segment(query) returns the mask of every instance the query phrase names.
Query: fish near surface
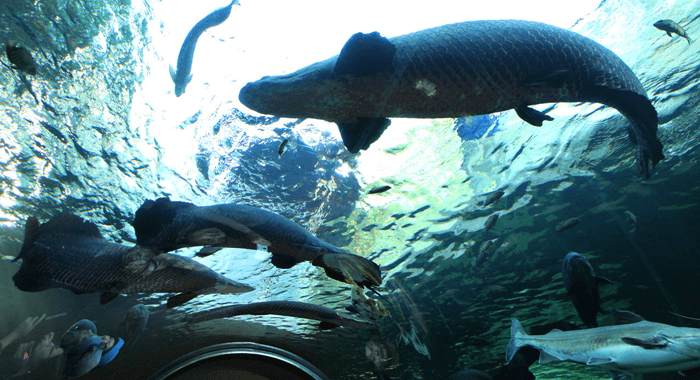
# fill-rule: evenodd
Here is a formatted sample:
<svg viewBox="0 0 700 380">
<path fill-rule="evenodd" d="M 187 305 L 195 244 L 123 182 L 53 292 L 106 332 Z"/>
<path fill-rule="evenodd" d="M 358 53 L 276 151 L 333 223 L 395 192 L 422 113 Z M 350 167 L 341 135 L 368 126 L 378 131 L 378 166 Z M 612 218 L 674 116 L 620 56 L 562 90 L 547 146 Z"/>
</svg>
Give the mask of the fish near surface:
<svg viewBox="0 0 700 380">
<path fill-rule="evenodd" d="M 700 367 L 700 329 L 679 327 L 647 321 L 632 313 L 614 311 L 617 320 L 616 325 L 572 331 L 564 331 L 554 330 L 547 334 L 538 336 L 527 335 L 519 321 L 512 319 L 511 338 L 507 348 L 506 361 L 510 361 L 519 348 L 527 346 L 534 347 L 540 351 L 539 364 L 545 364 L 566 361 L 600 367 L 611 371 L 614 379 L 628 379 L 634 374 L 639 374 L 678 371 L 684 371 Z M 618 313 L 630 315 L 637 318 L 627 317 L 619 318 Z"/>
<path fill-rule="evenodd" d="M 390 124 L 389 117 L 418 118 L 450 118 L 485 114 L 514 109 L 523 120 L 537 126 L 552 118 L 529 107 L 536 104 L 555 102 L 596 102 L 615 108 L 631 122 L 631 133 L 637 146 L 636 159 L 639 175 L 649 178 L 649 160 L 653 166 L 664 158 L 661 142 L 657 139 L 658 116 L 641 83 L 628 66 L 613 52 L 592 40 L 574 32 L 542 23 L 518 20 L 481 20 L 445 25 L 388 39 L 376 32 L 368 34 L 357 33 L 350 38 L 338 55 L 286 75 L 265 77 L 242 88 L 239 94 L 241 103 L 260 113 L 293 118 L 313 118 L 336 122 L 345 145 L 352 154 L 368 148 Z"/>
<path fill-rule="evenodd" d="M 22 265 L 13 278 L 15 284 L 21 291 L 36 292 L 54 288 L 65 288 L 76 294 L 102 293 L 101 302 L 105 304 L 120 294 L 151 293 L 182 293 L 169 299 L 169 307 L 175 306 L 200 294 L 219 293 L 239 293 L 253 290 L 253 288 L 226 278 L 192 259 L 175 255 L 156 255 L 148 249 L 139 246 L 131 247 L 107 241 L 100 233 L 96 225 L 70 213 L 61 213 L 41 225 L 36 218 L 30 217 L 25 228 L 25 239 L 21 250 L 15 261 L 22 258 Z"/>
<path fill-rule="evenodd" d="M 157 252 L 166 252 L 181 248 L 205 245 L 220 247 L 253 249 L 265 246 L 272 255 L 272 264 L 279 268 L 290 268 L 300 262 L 309 260 L 313 265 L 323 268 L 328 276 L 338 281 L 349 282 L 346 278 L 349 274 L 352 280 L 362 286 L 377 286 L 381 284 L 381 273 L 378 265 L 371 261 L 338 248 L 319 239 L 296 223 L 278 214 L 251 206 L 235 204 L 222 204 L 210 206 L 197 206 L 191 203 L 171 201 L 167 198 L 160 198 L 154 201 L 147 200 L 136 212 L 133 224 L 136 234 L 138 244 L 152 249 Z"/>
<path fill-rule="evenodd" d="M 599 284 L 613 284 L 609 280 L 596 276 L 595 271 L 589 262 L 586 257 L 574 252 L 570 252 L 564 259 L 562 266 L 562 276 L 565 288 L 574 305 L 581 320 L 589 327 L 598 327 L 596 318 L 598 313 L 605 314 L 604 310 L 600 307 L 599 290 Z"/>
<path fill-rule="evenodd" d="M 581 222 L 581 220 L 577 218 L 572 218 L 565 221 L 558 224 L 557 224 L 556 228 L 556 232 L 562 232 L 573 228 Z"/>
<path fill-rule="evenodd" d="M 31 75 L 36 75 L 37 71 L 37 66 L 29 50 L 25 48 L 9 42 L 5 46 L 6 56 L 7 54 L 8 59 L 13 66 L 11 67 L 14 69 L 25 72 Z"/>
<path fill-rule="evenodd" d="M 658 21 L 653 24 L 653 26 L 660 30 L 665 31 L 669 37 L 672 37 L 672 32 L 686 39 L 690 45 L 692 41 L 685 30 L 677 23 L 675 21 L 668 19 L 664 19 Z"/>
<path fill-rule="evenodd" d="M 175 93 L 177 97 L 183 94 L 192 77 L 191 71 L 194 53 L 198 39 L 204 31 L 211 27 L 219 25 L 228 19 L 233 5 L 238 4 L 238 0 L 233 0 L 229 5 L 218 9 L 209 14 L 197 23 L 190 31 L 187 35 L 180 49 L 176 69 L 170 66 L 170 74 L 175 86 Z"/>
</svg>

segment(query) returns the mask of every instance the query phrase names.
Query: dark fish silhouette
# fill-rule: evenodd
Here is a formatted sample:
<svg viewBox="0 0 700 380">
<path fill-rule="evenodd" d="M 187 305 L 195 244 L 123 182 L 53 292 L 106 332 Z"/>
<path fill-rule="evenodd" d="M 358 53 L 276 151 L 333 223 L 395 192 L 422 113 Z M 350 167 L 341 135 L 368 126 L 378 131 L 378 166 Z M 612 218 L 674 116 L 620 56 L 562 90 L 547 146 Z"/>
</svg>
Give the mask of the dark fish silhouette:
<svg viewBox="0 0 700 380">
<path fill-rule="evenodd" d="M 284 139 L 281 143 L 278 149 L 278 154 L 281 158 L 281 156 L 284 152 L 285 147 L 288 143 L 289 142 L 288 139 Z"/>
<path fill-rule="evenodd" d="M 493 245 L 493 240 L 489 240 L 483 243 L 482 243 L 479 249 L 479 252 L 476 258 L 472 260 L 472 265 L 473 267 L 477 267 L 479 266 L 490 257 L 489 252 Z"/>
<path fill-rule="evenodd" d="M 229 5 L 218 9 L 209 14 L 197 23 L 190 31 L 187 35 L 179 52 L 177 64 L 177 70 L 170 66 L 170 74 L 175 86 L 175 93 L 178 97 L 183 94 L 192 77 L 191 71 L 194 53 L 198 39 L 206 29 L 219 25 L 228 19 L 233 5 L 238 4 L 238 0 L 233 0 Z"/>
<path fill-rule="evenodd" d="M 490 231 L 495 225 L 499 217 L 499 214 L 495 213 L 496 214 L 491 215 L 486 221 L 484 225 L 484 233 L 486 233 Z"/>
<path fill-rule="evenodd" d="M 664 19 L 656 22 L 652 25 L 656 28 L 666 32 L 669 37 L 672 37 L 672 32 L 686 39 L 690 45 L 692 41 L 685 30 L 677 23 L 672 20 L 668 19 Z"/>
<path fill-rule="evenodd" d="M 328 276 L 336 280 L 350 283 L 352 281 L 363 286 L 377 286 L 381 284 L 381 273 L 378 265 L 371 261 L 338 248 L 317 238 L 298 224 L 275 213 L 249 206 L 234 204 L 224 204 L 209 206 L 199 206 L 186 202 L 175 202 L 165 198 L 160 198 L 155 201 L 146 201 L 136 212 L 133 224 L 139 245 L 151 248 L 157 252 L 166 252 L 185 247 L 203 246 L 255 249 L 265 246 L 272 255 L 272 264 L 279 268 L 290 268 L 300 262 L 307 261 L 316 266 L 323 268 Z"/>
<path fill-rule="evenodd" d="M 362 329 L 370 329 L 375 327 L 374 323 L 360 319 L 346 313 L 340 313 L 327 307 L 308 303 L 293 301 L 267 301 L 247 304 L 243 304 L 221 307 L 198 313 L 187 318 L 187 322 L 192 323 L 197 323 L 217 319 L 232 317 L 240 315 L 275 315 L 295 317 L 319 321 L 321 329 L 329 329 L 340 326 Z"/>
<path fill-rule="evenodd" d="M 636 230 L 637 220 L 636 216 L 630 211 L 625 211 L 625 213 L 626 219 L 630 226 L 630 228 L 629 232 L 632 233 Z"/>
<path fill-rule="evenodd" d="M 486 199 L 484 200 L 483 205 L 485 207 L 494 203 L 498 202 L 505 193 L 506 192 L 498 190 L 487 195 Z"/>
<path fill-rule="evenodd" d="M 12 68 L 26 73 L 32 75 L 36 75 L 37 71 L 37 66 L 29 50 L 25 48 L 10 42 L 5 44 L 5 49 L 8 59 L 12 65 Z"/>
<path fill-rule="evenodd" d="M 530 107 L 535 104 L 554 102 L 596 102 L 615 108 L 630 121 L 637 143 L 636 162 L 640 176 L 649 177 L 649 160 L 653 166 L 664 158 L 661 143 L 657 138 L 658 116 L 641 83 L 628 66 L 613 52 L 592 40 L 574 32 L 538 22 L 515 20 L 481 20 L 445 25 L 388 39 L 376 32 L 368 34 L 357 33 L 348 40 L 338 55 L 283 76 L 265 77 L 242 88 L 238 99 L 246 106 L 258 112 L 282 117 L 323 119 L 338 124 L 345 145 L 352 154 L 368 148 L 389 126 L 391 117 L 422 118 L 447 118 L 486 114 L 513 109 L 527 123 L 538 126 L 551 117 Z"/>
<path fill-rule="evenodd" d="M 13 278 L 15 285 L 22 291 L 37 292 L 52 288 L 66 288 L 76 294 L 93 293 L 102 293 L 101 302 L 105 304 L 120 294 L 149 293 L 181 293 L 168 299 L 168 307 L 177 306 L 201 294 L 220 293 L 238 293 L 251 291 L 253 288 L 226 278 L 194 260 L 176 255 L 156 255 L 148 249 L 137 246 L 131 247 L 109 242 L 101 235 L 96 225 L 70 213 L 63 213 L 55 216 L 47 222 L 40 225 L 36 218 L 30 217 L 26 223 L 24 245 L 15 260 L 22 259 L 22 265 Z"/>
<path fill-rule="evenodd" d="M 131 344 L 132 348 L 145 329 L 148 322 L 150 313 L 147 307 L 141 303 L 129 309 L 125 315 L 124 319 L 120 324 L 128 340 L 132 340 Z"/>
<path fill-rule="evenodd" d="M 382 186 L 373 188 L 368 191 L 369 194 L 377 194 L 385 192 L 391 189 L 391 186 L 387 185 Z"/>
<path fill-rule="evenodd" d="M 603 284 L 612 284 L 612 282 L 603 278 L 597 277 L 593 268 L 585 257 L 575 252 L 568 253 L 563 261 L 562 272 L 564 285 L 568 295 L 571 299 L 581 320 L 589 327 L 598 327 L 596 318 L 598 313 L 605 314 L 600 305 L 598 285 Z"/>
<path fill-rule="evenodd" d="M 571 229 L 577 225 L 581 222 L 581 220 L 577 218 L 572 218 L 565 221 L 558 224 L 557 223 L 556 230 L 558 232 L 560 232 Z"/>
<path fill-rule="evenodd" d="M 382 340 L 376 337 L 374 337 L 368 341 L 365 346 L 365 356 L 374 366 L 374 373 L 377 379 L 378 380 L 390 380 L 390 379 L 386 372 L 387 367 L 393 362 L 398 362 L 398 353 L 395 346 L 390 341 Z"/>
<path fill-rule="evenodd" d="M 84 319 L 77 322 L 67 330 L 61 338 L 60 342 L 60 346 L 66 353 L 83 341 L 88 338 L 97 335 L 97 330 L 96 326 L 91 320 Z"/>
</svg>

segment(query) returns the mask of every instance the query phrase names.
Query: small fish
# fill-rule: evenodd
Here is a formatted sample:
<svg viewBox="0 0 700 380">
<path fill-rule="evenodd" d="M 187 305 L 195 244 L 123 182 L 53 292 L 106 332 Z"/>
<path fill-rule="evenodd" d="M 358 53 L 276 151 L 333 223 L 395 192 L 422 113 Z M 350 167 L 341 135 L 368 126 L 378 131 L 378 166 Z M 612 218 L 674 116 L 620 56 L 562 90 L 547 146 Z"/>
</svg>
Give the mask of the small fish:
<svg viewBox="0 0 700 380">
<path fill-rule="evenodd" d="M 668 19 L 664 19 L 656 22 L 652 25 L 656 28 L 666 32 L 669 37 L 672 37 L 672 32 L 686 39 L 690 45 L 692 41 L 684 29 L 677 23 L 672 20 Z"/>
<path fill-rule="evenodd" d="M 192 77 L 191 71 L 194 53 L 198 39 L 204 31 L 211 27 L 219 25 L 229 18 L 233 4 L 239 4 L 237 0 L 233 0 L 229 5 L 218 9 L 209 14 L 197 23 L 190 31 L 187 35 L 179 52 L 177 64 L 177 70 L 170 66 L 170 74 L 175 86 L 175 93 L 177 97 L 183 94 Z"/>
<path fill-rule="evenodd" d="M 230 280 L 196 261 L 179 255 L 156 255 L 149 249 L 137 246 L 132 247 L 109 242 L 100 233 L 97 225 L 70 213 L 61 213 L 41 225 L 36 218 L 30 216 L 25 227 L 25 240 L 20 252 L 14 260 L 22 259 L 22 265 L 13 277 L 14 284 L 22 291 L 36 292 L 54 288 L 65 288 L 77 294 L 92 293 L 102 293 L 101 302 L 106 304 L 120 294 L 149 293 L 181 293 L 169 298 L 168 307 L 178 306 L 200 294 L 223 293 L 239 293 L 253 291 L 252 287 Z"/>
<path fill-rule="evenodd" d="M 450 376 L 447 380 L 492 380 L 491 376 L 485 372 L 477 370 L 469 369 L 465 369 L 457 372 Z"/>
<path fill-rule="evenodd" d="M 581 222 L 581 220 L 577 218 L 572 218 L 565 221 L 558 224 L 557 224 L 556 228 L 556 232 L 560 232 L 571 229 L 577 225 Z"/>
<path fill-rule="evenodd" d="M 518 320 L 512 318 L 511 339 L 507 347 L 506 360 L 509 362 L 521 347 L 530 346 L 540 351 L 539 364 L 546 364 L 567 361 L 593 366 L 609 370 L 615 379 L 631 379 L 633 374 L 638 374 L 684 371 L 700 367 L 700 329 L 679 327 L 647 321 L 633 313 L 613 310 L 617 325 L 570 331 L 552 331 L 545 335 L 534 336 L 526 334 L 522 326 Z"/>
<path fill-rule="evenodd" d="M 629 232 L 632 233 L 636 230 L 637 223 L 637 219 L 635 215 L 630 211 L 625 211 L 625 215 L 627 220 L 630 225 L 630 229 L 631 228 Z"/>
<path fill-rule="evenodd" d="M 472 266 L 476 267 L 481 265 L 484 261 L 488 259 L 489 255 L 488 256 L 489 251 L 493 245 L 493 241 L 489 240 L 481 244 L 479 251 L 479 253 L 476 258 L 472 261 Z"/>
<path fill-rule="evenodd" d="M 44 320 L 47 321 L 56 318 L 62 317 L 67 315 L 67 312 L 63 312 L 63 313 L 56 314 L 45 318 Z"/>
<path fill-rule="evenodd" d="M 308 303 L 293 301 L 267 301 L 252 303 L 220 307 L 198 313 L 187 318 L 187 322 L 192 323 L 197 323 L 217 319 L 227 318 L 242 315 L 274 315 L 287 316 L 308 319 L 319 321 L 321 329 L 329 329 L 340 326 L 362 329 L 371 329 L 375 326 L 373 322 L 361 319 L 346 313 L 340 313 L 327 307 Z"/>
<path fill-rule="evenodd" d="M 84 340 L 67 352 L 65 365 L 63 375 L 70 378 L 83 376 L 98 365 L 100 362 L 105 345 L 99 336 L 93 336 Z"/>
<path fill-rule="evenodd" d="M 486 199 L 484 200 L 483 205 L 485 207 L 495 203 L 498 202 L 505 193 L 506 192 L 498 190 L 487 195 Z"/>
<path fill-rule="evenodd" d="M 484 233 L 488 233 L 495 225 L 499 217 L 499 214 L 495 213 L 496 214 L 491 215 L 486 221 L 484 225 Z"/>
<path fill-rule="evenodd" d="M 97 335 L 97 327 L 91 320 L 84 319 L 77 322 L 66 331 L 61 338 L 60 343 L 60 347 L 67 353 L 74 347 L 88 338 Z"/>
<path fill-rule="evenodd" d="M 36 75 L 37 71 L 37 66 L 29 50 L 12 42 L 7 42 L 5 45 L 5 49 L 8 59 L 12 65 L 12 68 L 26 73 L 32 75 Z"/>
<path fill-rule="evenodd" d="M 150 313 L 147 307 L 142 304 L 138 304 L 129 309 L 125 315 L 123 320 L 120 325 L 124 331 L 127 340 L 132 340 L 131 344 L 132 348 L 145 329 L 148 322 Z"/>
<path fill-rule="evenodd" d="M 600 305 L 598 285 L 603 284 L 613 284 L 609 280 L 596 276 L 595 272 L 587 258 L 575 252 L 570 252 L 564 259 L 562 266 L 562 276 L 565 288 L 575 307 L 580 318 L 589 327 L 598 327 L 596 318 L 598 313 L 606 314 Z"/>
<path fill-rule="evenodd" d="M 281 156 L 284 152 L 284 150 L 289 141 L 288 139 L 284 139 L 279 146 L 278 150 L 278 154 L 281 158 Z"/>
<path fill-rule="evenodd" d="M 508 292 L 506 287 L 499 285 L 489 285 L 491 286 L 487 286 L 484 292 L 484 295 L 492 297 Z"/>
<path fill-rule="evenodd" d="M 368 194 L 377 194 L 385 192 L 391 189 L 391 186 L 387 185 L 382 186 L 373 188 L 368 191 Z"/>
<path fill-rule="evenodd" d="M 23 73 L 18 73 L 18 74 L 23 85 L 30 94 L 33 97 L 37 104 L 39 104 L 39 100 L 36 94 L 35 94 L 29 81 Z"/>
<path fill-rule="evenodd" d="M 377 286 L 381 284 L 381 270 L 377 264 L 369 260 L 336 247 L 319 239 L 296 223 L 278 214 L 259 208 L 238 204 L 223 204 L 208 206 L 197 206 L 191 203 L 170 201 L 167 197 L 153 201 L 148 200 L 137 210 L 133 224 L 139 246 L 148 248 L 157 253 L 166 252 L 181 248 L 208 245 L 219 247 L 252 249 L 257 250 L 263 247 L 272 254 L 271 263 L 279 268 L 287 269 L 305 260 L 324 269 L 327 276 L 339 281 L 346 282 L 346 274 L 343 269 L 347 269 L 356 283 L 361 286 Z"/>
</svg>

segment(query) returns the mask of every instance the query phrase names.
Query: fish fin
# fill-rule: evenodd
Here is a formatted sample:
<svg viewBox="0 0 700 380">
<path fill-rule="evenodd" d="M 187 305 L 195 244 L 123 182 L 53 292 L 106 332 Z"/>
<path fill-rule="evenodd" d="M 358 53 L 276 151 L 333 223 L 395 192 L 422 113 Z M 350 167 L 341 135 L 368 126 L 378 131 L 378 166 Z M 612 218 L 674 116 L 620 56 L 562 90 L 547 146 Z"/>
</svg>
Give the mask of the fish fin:
<svg viewBox="0 0 700 380">
<path fill-rule="evenodd" d="M 211 255 L 223 249 L 222 247 L 208 245 L 200 249 L 196 254 L 197 257 L 206 257 Z"/>
<path fill-rule="evenodd" d="M 172 297 L 168 298 L 166 306 L 168 309 L 180 306 L 198 296 L 198 294 L 189 292 L 180 293 Z"/>
<path fill-rule="evenodd" d="M 561 359 L 552 355 L 548 353 L 543 350 L 540 351 L 539 362 L 541 364 L 546 364 L 559 362 L 563 361 Z"/>
<path fill-rule="evenodd" d="M 639 346 L 646 349 L 652 349 L 665 348 L 667 345 L 667 343 L 659 343 L 654 341 L 648 340 L 643 340 L 636 338 L 624 337 L 620 339 L 626 343 L 630 345 Z"/>
<path fill-rule="evenodd" d="M 613 309 L 612 312 L 615 321 L 614 325 L 619 325 L 630 324 L 640 322 L 646 320 L 644 318 L 632 312 L 615 309 Z"/>
<path fill-rule="evenodd" d="M 519 106 L 514 108 L 517 114 L 521 119 L 530 124 L 538 127 L 542 126 L 544 121 L 550 121 L 555 120 L 550 116 L 549 116 L 544 113 L 527 106 Z"/>
<path fill-rule="evenodd" d="M 30 216 L 25 224 L 25 235 L 23 245 L 19 254 L 11 262 L 15 262 L 26 255 L 30 250 L 38 235 L 37 232 L 40 225 L 36 217 Z"/>
<path fill-rule="evenodd" d="M 321 330 L 329 330 L 338 327 L 338 325 L 325 321 L 321 321 L 323 322 L 320 322 L 319 326 Z"/>
<path fill-rule="evenodd" d="M 636 146 L 637 144 L 638 146 L 638 141 L 635 133 L 632 127 L 628 125 L 626 129 L 627 129 L 629 139 L 632 144 Z"/>
<path fill-rule="evenodd" d="M 360 312 L 360 311 L 355 305 L 345 306 L 345 310 L 352 313 L 359 314 Z"/>
<path fill-rule="evenodd" d="M 119 294 L 120 293 L 110 292 L 105 292 L 100 295 L 100 302 L 101 304 L 105 304 L 115 299 Z"/>
<path fill-rule="evenodd" d="M 381 269 L 376 263 L 363 257 L 347 253 L 340 252 L 338 253 L 326 253 L 318 256 L 312 262 L 313 265 L 324 269 L 327 276 L 338 281 L 352 284 L 354 282 L 361 286 L 369 287 L 381 285 Z"/>
<path fill-rule="evenodd" d="M 594 278 L 596 285 L 601 285 L 606 284 L 611 285 L 615 284 L 613 282 L 607 279 L 600 277 L 595 276 Z"/>
<path fill-rule="evenodd" d="M 51 218 L 49 221 L 40 225 L 37 232 L 37 236 L 44 234 L 56 234 L 61 233 L 78 235 L 106 240 L 101 234 L 97 225 L 78 216 L 71 213 L 61 213 Z"/>
<path fill-rule="evenodd" d="M 169 65 L 169 72 L 172 80 L 176 83 L 176 79 L 177 73 L 175 69 L 172 65 Z"/>
<path fill-rule="evenodd" d="M 586 361 L 585 365 L 598 366 L 612 363 L 615 361 L 611 358 L 607 357 L 601 358 L 591 357 Z"/>
<path fill-rule="evenodd" d="M 634 375 L 630 373 L 619 371 L 612 370 L 608 371 L 610 372 L 612 380 L 632 380 L 634 377 Z"/>
<path fill-rule="evenodd" d="M 695 368 L 687 370 L 679 371 L 678 370 L 678 374 L 685 377 L 695 376 L 699 374 L 700 372 L 700 368 Z"/>
<path fill-rule="evenodd" d="M 276 267 L 282 269 L 288 269 L 303 261 L 298 260 L 293 257 L 275 253 L 273 253 L 271 259 L 271 263 Z"/>
<path fill-rule="evenodd" d="M 158 236 L 165 226 L 173 222 L 179 211 L 197 206 L 187 202 L 173 202 L 167 197 L 163 197 L 155 200 L 146 200 L 135 213 L 133 224 L 138 244 L 146 245 Z"/>
<path fill-rule="evenodd" d="M 386 38 L 382 36 L 377 32 L 373 32 L 368 34 L 361 33 L 357 33 L 350 37 L 341 50 L 332 71 L 332 76 L 336 77 L 346 75 L 350 75 L 357 77 L 371 75 L 376 73 L 389 72 L 393 71 L 393 59 L 396 52 L 396 46 Z"/>
<path fill-rule="evenodd" d="M 506 362 L 509 363 L 521 347 L 522 347 L 517 340 L 522 336 L 527 336 L 520 322 L 516 319 L 511 319 L 512 324 L 511 327 L 511 338 L 507 347 L 506 358 Z M 540 361 L 542 357 L 542 353 L 540 357 Z"/>
<path fill-rule="evenodd" d="M 365 150 L 381 136 L 391 122 L 388 118 L 382 118 L 358 117 L 354 122 L 337 122 L 338 127 L 344 144 L 350 153 L 357 153 L 361 150 Z"/>
<path fill-rule="evenodd" d="M 190 73 L 185 80 L 185 83 L 184 84 L 186 85 L 190 83 L 193 77 L 193 75 L 194 74 Z M 183 91 L 184 93 L 184 90 Z"/>
<path fill-rule="evenodd" d="M 666 31 L 666 32 L 669 37 L 673 37 L 672 33 L 670 31 Z"/>
</svg>

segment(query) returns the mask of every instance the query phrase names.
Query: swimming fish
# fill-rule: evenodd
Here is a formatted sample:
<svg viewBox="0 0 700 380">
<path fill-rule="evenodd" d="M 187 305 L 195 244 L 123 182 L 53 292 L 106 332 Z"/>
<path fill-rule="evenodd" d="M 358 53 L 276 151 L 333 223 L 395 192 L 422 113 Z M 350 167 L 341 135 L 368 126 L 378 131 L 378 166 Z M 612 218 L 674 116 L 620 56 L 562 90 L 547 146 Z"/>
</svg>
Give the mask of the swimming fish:
<svg viewBox="0 0 700 380">
<path fill-rule="evenodd" d="M 205 245 L 220 247 L 254 249 L 265 246 L 272 255 L 271 263 L 279 268 L 290 268 L 300 262 L 307 261 L 318 267 L 324 268 L 326 275 L 338 281 L 347 282 L 346 277 L 348 273 L 359 286 L 377 286 L 381 284 L 381 272 L 379 266 L 373 262 L 360 256 L 349 253 L 319 239 L 296 223 L 278 214 L 251 206 L 235 204 L 222 204 L 210 206 L 197 206 L 191 203 L 171 201 L 166 197 L 153 201 L 147 200 L 136 212 L 133 224 L 136 234 L 138 244 L 158 252 L 168 252 L 179 248 Z"/>
<path fill-rule="evenodd" d="M 385 371 L 392 362 L 398 361 L 398 352 L 391 342 L 384 340 L 380 340 L 378 337 L 374 337 L 368 341 L 365 346 L 365 356 L 374 366 L 374 372 L 378 380 L 389 380 L 389 377 Z"/>
<path fill-rule="evenodd" d="M 232 317 L 240 315 L 272 315 L 287 316 L 315 320 L 320 322 L 320 328 L 324 330 L 340 326 L 362 329 L 370 329 L 375 327 L 374 323 L 366 320 L 361 319 L 346 313 L 338 312 L 330 308 L 314 304 L 295 301 L 266 301 L 252 303 L 227 306 L 216 308 L 198 313 L 188 317 L 186 321 L 190 323 L 198 323 L 211 320 Z"/>
<path fill-rule="evenodd" d="M 664 19 L 656 22 L 652 25 L 656 28 L 666 32 L 669 37 L 672 37 L 672 32 L 686 39 L 690 45 L 692 41 L 685 30 L 677 23 L 672 20 L 668 19 Z"/>
<path fill-rule="evenodd" d="M 385 192 L 391 189 L 391 186 L 387 185 L 383 185 L 385 186 L 381 186 L 373 188 L 368 191 L 368 194 L 377 194 Z"/>
<path fill-rule="evenodd" d="M 84 340 L 67 352 L 65 365 L 63 373 L 64 377 L 79 377 L 84 375 L 94 368 L 99 364 L 102 357 L 102 353 L 105 347 L 104 344 L 99 336 L 93 336 Z"/>
<path fill-rule="evenodd" d="M 568 295 L 571 299 L 581 320 L 589 327 L 597 327 L 597 313 L 605 314 L 604 310 L 600 306 L 598 285 L 603 284 L 613 284 L 609 280 L 596 276 L 595 271 L 585 256 L 570 251 L 565 257 L 562 266 L 562 276 L 564 285 Z"/>
<path fill-rule="evenodd" d="M 537 336 L 527 335 L 519 321 L 512 318 L 511 339 L 507 347 L 506 360 L 510 361 L 520 347 L 529 346 L 540 350 L 539 364 L 546 364 L 567 361 L 598 367 L 609 370 L 615 379 L 630 379 L 632 374 L 682 371 L 700 367 L 700 328 L 685 328 L 647 321 L 640 317 L 628 312 L 624 313 L 638 318 L 628 317 L 619 318 L 614 310 L 617 320 L 616 325 L 572 331 L 562 331 L 554 330 L 547 334 Z"/>
<path fill-rule="evenodd" d="M 238 293 L 251 291 L 253 288 L 226 278 L 194 260 L 176 255 L 156 255 L 148 249 L 137 246 L 131 247 L 107 241 L 100 233 L 96 225 L 70 213 L 61 213 L 41 225 L 36 218 L 30 217 L 26 223 L 24 244 L 15 260 L 22 259 L 22 265 L 13 278 L 15 284 L 21 291 L 36 292 L 52 288 L 66 288 L 76 294 L 93 293 L 102 293 L 101 302 L 105 304 L 120 294 L 149 293 L 181 293 L 169 298 L 167 307 L 175 307 L 201 294 L 220 293 Z"/>
<path fill-rule="evenodd" d="M 375 321 L 390 314 L 379 300 L 369 298 L 362 290 L 362 288 L 355 284 L 351 291 L 351 305 L 345 307 L 346 310 L 352 313 L 358 314 L 365 318 Z"/>
<path fill-rule="evenodd" d="M 499 190 L 488 194 L 486 198 L 483 203 L 484 208 L 485 207 L 495 203 L 498 202 L 505 193 L 505 192 Z"/>
<path fill-rule="evenodd" d="M 479 249 L 479 253 L 475 259 L 473 259 L 472 264 L 473 267 L 477 267 L 479 266 L 485 261 L 489 258 L 489 251 L 493 245 L 493 240 L 489 240 L 483 243 L 482 243 Z"/>
<path fill-rule="evenodd" d="M 551 117 L 530 107 L 535 104 L 554 102 L 596 102 L 615 108 L 630 121 L 637 144 L 636 159 L 639 176 L 649 177 L 649 160 L 654 167 L 664 157 L 661 142 L 657 139 L 658 116 L 641 83 L 628 66 L 614 53 L 591 39 L 574 32 L 538 22 L 515 20 L 481 20 L 445 25 L 388 39 L 375 32 L 367 34 L 358 33 L 349 38 L 338 55 L 286 75 L 264 77 L 243 87 L 238 95 L 241 103 L 258 112 L 282 117 L 323 119 L 337 124 L 345 146 L 352 154 L 366 149 L 379 138 L 390 123 L 389 118 L 449 118 L 487 114 L 513 109 L 527 123 L 538 126 Z"/>
<path fill-rule="evenodd" d="M 632 233 L 636 230 L 637 220 L 636 216 L 630 211 L 625 211 L 625 215 L 628 223 L 630 224 L 630 228 L 629 232 Z"/>
<path fill-rule="evenodd" d="M 288 139 L 284 139 L 281 143 L 278 149 L 278 154 L 281 158 L 281 156 L 284 152 L 284 149 L 286 145 L 287 145 L 289 141 Z"/>
<path fill-rule="evenodd" d="M 127 340 L 132 340 L 131 344 L 132 348 L 145 329 L 146 325 L 147 325 L 150 313 L 147 307 L 142 304 L 138 304 L 128 310 L 119 326 L 124 330 Z"/>
<path fill-rule="evenodd" d="M 571 229 L 577 225 L 581 222 L 581 220 L 577 218 L 572 218 L 565 221 L 558 224 L 557 224 L 556 228 L 556 232 L 560 232 Z"/>
<path fill-rule="evenodd" d="M 484 233 L 486 233 L 492 229 L 495 225 L 499 217 L 499 214 L 495 213 L 496 214 L 491 215 L 486 221 L 484 225 Z"/>
<path fill-rule="evenodd" d="M 182 45 L 178 56 L 177 65 L 177 70 L 170 66 L 170 75 L 175 85 L 175 93 L 177 97 L 183 94 L 192 77 L 191 71 L 194 53 L 198 39 L 206 29 L 219 25 L 228 19 L 233 5 L 239 4 L 238 0 L 233 0 L 229 5 L 218 9 L 209 14 L 197 23 L 190 31 L 187 35 Z"/>
<path fill-rule="evenodd" d="M 5 49 L 8 59 L 12 65 L 12 68 L 26 73 L 32 75 L 36 75 L 37 71 L 37 66 L 29 50 L 12 42 L 7 42 L 5 45 Z"/>
</svg>

